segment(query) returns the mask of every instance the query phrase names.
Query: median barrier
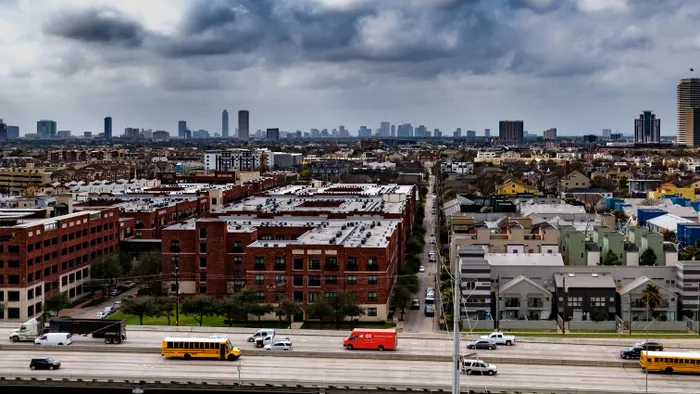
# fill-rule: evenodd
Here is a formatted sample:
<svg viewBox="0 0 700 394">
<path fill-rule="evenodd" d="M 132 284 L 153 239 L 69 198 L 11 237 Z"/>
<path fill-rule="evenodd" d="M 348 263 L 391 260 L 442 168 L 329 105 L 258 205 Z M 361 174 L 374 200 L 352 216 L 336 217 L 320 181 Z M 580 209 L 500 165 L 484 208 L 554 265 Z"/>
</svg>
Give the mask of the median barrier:
<svg viewBox="0 0 700 394">
<path fill-rule="evenodd" d="M 306 392 L 310 389 L 328 394 L 341 393 L 355 393 L 414 392 L 418 391 L 439 392 L 450 392 L 451 386 L 447 384 L 407 384 L 375 383 L 352 380 L 338 381 L 331 383 L 292 379 L 285 380 L 277 379 L 245 379 L 241 382 L 234 378 L 228 379 L 184 378 L 148 375 L 129 377 L 122 377 L 115 375 L 93 374 L 58 374 L 50 376 L 34 376 L 30 373 L 13 372 L 13 376 L 0 376 L 0 386 L 13 387 L 13 386 L 71 388 L 87 387 L 98 388 L 141 388 L 145 390 L 152 389 L 177 389 L 187 385 L 187 390 L 215 390 L 219 387 L 234 392 L 244 392 L 249 390 L 263 388 L 271 392 L 283 389 L 287 392 Z M 550 386 L 530 387 L 522 387 L 522 385 L 505 385 L 497 381 L 475 384 L 471 381 L 462 379 L 462 392 L 473 394 L 607 394 L 635 394 L 639 391 L 608 389 L 600 390 L 569 388 L 564 389 Z M 662 394 L 659 392 L 647 391 L 651 394 Z"/>
<path fill-rule="evenodd" d="M 272 351 L 256 348 L 241 348 L 242 357 L 279 357 L 302 358 L 321 358 L 361 360 L 392 360 L 426 362 L 452 362 L 452 356 L 447 354 L 443 355 L 428 355 L 404 353 L 393 351 L 366 351 L 358 350 L 334 352 L 294 351 Z M 593 359 L 568 359 L 523 357 L 519 356 L 509 357 L 503 354 L 493 356 L 489 353 L 483 353 L 478 358 L 490 363 L 499 364 L 511 364 L 581 366 L 613 367 L 618 368 L 637 366 L 638 362 L 632 361 L 599 360 Z M 55 346 L 20 344 L 8 344 L 0 346 L 0 351 L 27 351 L 46 352 L 47 347 L 54 351 L 67 352 L 97 352 L 101 353 L 150 354 L 160 354 L 161 347 L 129 347 L 114 345 L 103 345 L 87 346 L 83 345 Z"/>
<path fill-rule="evenodd" d="M 618 339 L 593 339 L 587 338 L 545 337 L 516 337 L 516 347 L 518 342 L 523 343 L 534 343 L 557 344 L 584 345 L 589 346 L 611 346 L 628 347 L 633 345 L 634 343 L 643 341 L 644 339 L 637 337 L 631 337 L 623 335 Z M 663 342 L 665 348 L 688 348 L 689 344 L 683 344 L 676 342 L 665 340 Z M 700 340 L 697 338 L 689 338 L 686 340 L 698 340 L 698 344 L 700 345 Z M 655 338 L 650 337 L 650 340 Z"/>
</svg>

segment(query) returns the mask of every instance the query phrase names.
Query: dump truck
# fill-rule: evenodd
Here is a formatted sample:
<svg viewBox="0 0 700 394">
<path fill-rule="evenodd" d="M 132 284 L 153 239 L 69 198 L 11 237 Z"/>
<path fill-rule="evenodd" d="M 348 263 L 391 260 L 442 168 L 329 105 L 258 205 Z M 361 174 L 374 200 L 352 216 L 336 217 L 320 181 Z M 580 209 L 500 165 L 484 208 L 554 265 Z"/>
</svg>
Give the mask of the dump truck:
<svg viewBox="0 0 700 394">
<path fill-rule="evenodd" d="M 49 332 L 55 333 L 60 332 L 86 336 L 90 335 L 94 338 L 104 338 L 105 344 L 118 344 L 127 340 L 126 329 L 126 322 L 123 320 L 91 319 L 51 318 L 49 326 Z"/>
</svg>

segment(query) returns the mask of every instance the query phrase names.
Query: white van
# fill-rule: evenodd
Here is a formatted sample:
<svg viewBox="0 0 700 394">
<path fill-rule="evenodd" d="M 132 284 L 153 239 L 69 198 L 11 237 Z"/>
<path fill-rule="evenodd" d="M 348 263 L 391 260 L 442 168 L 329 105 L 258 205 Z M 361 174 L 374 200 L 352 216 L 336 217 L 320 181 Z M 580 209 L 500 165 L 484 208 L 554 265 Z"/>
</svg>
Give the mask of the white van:
<svg viewBox="0 0 700 394">
<path fill-rule="evenodd" d="M 273 337 L 275 336 L 275 330 L 273 329 L 260 329 L 254 334 L 247 337 L 247 341 L 250 342 L 255 342 L 257 338 Z"/>
<path fill-rule="evenodd" d="M 425 303 L 428 304 L 434 304 L 435 302 L 435 298 L 434 293 L 430 292 L 432 293 L 427 293 L 425 297 Z"/>
<path fill-rule="evenodd" d="M 44 345 L 68 345 L 72 344 L 72 334 L 68 333 L 47 333 L 38 338 L 34 342 L 35 344 Z"/>
</svg>

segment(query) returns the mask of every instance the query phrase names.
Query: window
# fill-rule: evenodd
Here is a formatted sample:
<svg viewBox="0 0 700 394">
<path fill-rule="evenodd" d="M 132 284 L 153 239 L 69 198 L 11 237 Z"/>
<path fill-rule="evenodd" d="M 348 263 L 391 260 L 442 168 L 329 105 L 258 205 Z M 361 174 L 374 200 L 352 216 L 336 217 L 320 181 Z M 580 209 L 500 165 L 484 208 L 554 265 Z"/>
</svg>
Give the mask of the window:
<svg viewBox="0 0 700 394">
<path fill-rule="evenodd" d="M 368 308 L 367 311 L 367 315 L 371 317 L 376 317 L 377 315 L 377 308 Z"/>
<path fill-rule="evenodd" d="M 327 285 L 328 284 L 337 284 L 337 276 L 335 275 L 326 275 L 325 280 Z"/>
<path fill-rule="evenodd" d="M 377 276 L 375 275 L 372 275 L 368 276 L 368 284 L 371 285 L 376 285 L 377 283 Z"/>
<path fill-rule="evenodd" d="M 305 284 L 303 284 L 304 280 L 302 279 L 305 278 L 301 275 L 294 275 L 293 280 L 293 286 L 297 287 L 301 287 Z"/>
<path fill-rule="evenodd" d="M 568 302 L 568 306 L 571 307 L 582 307 L 583 303 L 583 298 L 581 297 L 569 297 Z"/>
<path fill-rule="evenodd" d="M 200 243 L 200 245 L 199 249 L 200 253 L 207 253 L 207 248 L 206 243 Z"/>
<path fill-rule="evenodd" d="M 199 268 L 202 269 L 206 269 L 207 267 L 207 261 L 206 257 L 200 257 L 199 262 Z"/>
<path fill-rule="evenodd" d="M 234 256 L 233 260 L 234 262 L 234 264 L 238 265 L 242 264 L 243 260 L 242 256 Z"/>
<path fill-rule="evenodd" d="M 321 293 L 315 292 L 309 292 L 308 295 L 308 302 L 311 303 L 315 302 L 318 298 L 320 294 Z"/>
<path fill-rule="evenodd" d="M 285 268 L 285 258 L 283 257 L 276 257 L 275 260 L 275 270 L 284 270 Z"/>
<path fill-rule="evenodd" d="M 368 300 L 371 301 L 376 301 L 377 299 L 377 292 L 368 292 Z"/>
<path fill-rule="evenodd" d="M 272 235 L 262 235 L 261 238 L 261 240 L 265 241 L 266 240 L 272 240 Z"/>
<path fill-rule="evenodd" d="M 240 241 L 234 241 L 233 246 L 233 252 L 235 253 L 242 252 L 243 247 L 242 246 L 242 242 Z"/>
<path fill-rule="evenodd" d="M 264 257 L 258 256 L 259 257 L 255 257 L 255 261 L 254 268 L 257 269 L 264 269 Z"/>
<path fill-rule="evenodd" d="M 355 257 L 348 257 L 347 260 L 347 265 L 354 266 L 358 265 L 357 264 L 357 258 Z"/>
<path fill-rule="evenodd" d="M 606 301 L 605 297 L 591 297 L 590 300 L 591 306 L 596 307 L 605 307 L 606 305 Z"/>
<path fill-rule="evenodd" d="M 19 253 L 20 251 L 19 246 L 15 245 L 9 245 L 8 248 L 8 253 L 13 253 L 11 254 Z"/>
<path fill-rule="evenodd" d="M 199 291 L 200 294 L 206 294 L 207 292 L 207 287 L 205 286 L 200 286 Z"/>
<path fill-rule="evenodd" d="M 259 301 L 263 301 L 265 297 L 265 295 L 264 291 L 258 291 L 256 294 L 256 296 Z"/>
<path fill-rule="evenodd" d="M 18 291 L 8 291 L 7 293 L 8 297 L 8 301 L 12 302 L 21 300 L 20 299 L 20 292 Z"/>
<path fill-rule="evenodd" d="M 308 269 L 311 270 L 320 270 L 321 268 L 321 264 L 319 259 L 309 259 L 308 262 Z"/>
<path fill-rule="evenodd" d="M 256 274 L 255 279 L 256 284 L 264 284 L 264 275 L 257 275 Z"/>
<path fill-rule="evenodd" d="M 350 284 L 357 284 L 357 277 L 354 275 L 349 275 L 347 278 L 347 283 Z"/>
<path fill-rule="evenodd" d="M 337 258 L 333 257 L 330 257 L 326 258 L 326 266 L 331 268 L 336 267 L 337 267 Z"/>
<path fill-rule="evenodd" d="M 207 237 L 207 229 L 205 228 L 200 228 L 199 233 L 199 238 L 202 239 L 206 239 Z"/>
<path fill-rule="evenodd" d="M 205 272 L 200 272 L 200 281 L 201 283 L 205 283 L 207 280 L 207 273 Z"/>
<path fill-rule="evenodd" d="M 318 275 L 313 275 L 308 277 L 308 286 L 313 287 L 320 287 L 321 285 L 321 277 Z"/>
<path fill-rule="evenodd" d="M 336 292 L 326 292 L 325 294 L 325 298 L 328 300 L 335 299 L 337 296 Z"/>
<path fill-rule="evenodd" d="M 293 269 L 296 270 L 303 270 L 304 268 L 304 264 L 303 259 L 298 258 L 293 260 Z"/>
</svg>

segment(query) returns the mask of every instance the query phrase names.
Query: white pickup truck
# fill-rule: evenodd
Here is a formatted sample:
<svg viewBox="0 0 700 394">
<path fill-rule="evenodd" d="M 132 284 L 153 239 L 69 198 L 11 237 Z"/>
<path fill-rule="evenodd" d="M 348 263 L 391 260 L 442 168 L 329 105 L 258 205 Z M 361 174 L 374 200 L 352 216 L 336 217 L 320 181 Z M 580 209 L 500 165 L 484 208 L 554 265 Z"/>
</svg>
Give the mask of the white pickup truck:
<svg viewBox="0 0 700 394">
<path fill-rule="evenodd" d="M 491 334 L 484 336 L 479 337 L 482 339 L 489 339 L 499 345 L 503 345 L 510 346 L 515 344 L 516 340 L 515 336 L 510 335 L 506 335 L 501 332 L 492 332 Z"/>
</svg>

